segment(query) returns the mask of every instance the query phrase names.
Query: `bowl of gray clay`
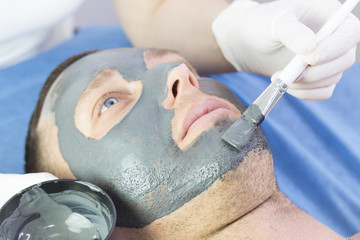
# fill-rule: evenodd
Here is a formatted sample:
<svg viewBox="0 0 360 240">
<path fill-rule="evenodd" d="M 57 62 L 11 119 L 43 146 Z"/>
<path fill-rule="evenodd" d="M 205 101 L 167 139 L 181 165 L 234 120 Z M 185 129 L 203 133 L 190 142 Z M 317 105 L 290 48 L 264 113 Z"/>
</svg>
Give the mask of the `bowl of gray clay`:
<svg viewBox="0 0 360 240">
<path fill-rule="evenodd" d="M 21 240 L 44 239 L 91 240 L 105 240 L 109 238 L 115 226 L 116 220 L 116 209 L 110 197 L 100 188 L 90 183 L 80 181 L 59 179 L 41 183 L 28 187 L 11 198 L 0 210 L 0 240 L 14 239 Z"/>
</svg>

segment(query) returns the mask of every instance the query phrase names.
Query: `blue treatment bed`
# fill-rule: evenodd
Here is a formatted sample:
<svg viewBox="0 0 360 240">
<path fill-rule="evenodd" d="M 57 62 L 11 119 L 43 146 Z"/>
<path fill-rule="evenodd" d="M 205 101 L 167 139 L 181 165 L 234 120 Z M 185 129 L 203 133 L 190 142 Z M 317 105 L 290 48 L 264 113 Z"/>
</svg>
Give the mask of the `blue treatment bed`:
<svg viewBox="0 0 360 240">
<path fill-rule="evenodd" d="M 319 102 L 308 102 L 296 99 L 286 94 L 281 100 L 262 125 L 274 157 L 275 170 L 280 189 L 295 203 L 314 217 L 343 236 L 348 236 L 360 231 L 360 79 L 360 66 L 356 63 L 352 68 L 346 71 L 332 98 L 328 100 Z M 126 47 L 131 47 L 120 26 L 87 27 L 78 31 L 74 38 L 34 58 L 14 66 L 0 70 L 0 173 L 24 173 L 24 147 L 28 123 L 42 85 L 52 70 L 61 62 L 71 56 L 87 50 Z M 244 104 L 249 105 L 269 83 L 270 79 L 249 73 L 234 73 L 209 76 L 222 82 L 231 88 Z"/>
</svg>

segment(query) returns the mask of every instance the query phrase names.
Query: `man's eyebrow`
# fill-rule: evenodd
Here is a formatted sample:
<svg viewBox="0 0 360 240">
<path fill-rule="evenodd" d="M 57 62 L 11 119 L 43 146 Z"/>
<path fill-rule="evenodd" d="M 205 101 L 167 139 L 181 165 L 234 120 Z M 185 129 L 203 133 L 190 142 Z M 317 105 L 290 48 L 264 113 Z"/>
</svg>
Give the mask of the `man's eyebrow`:
<svg viewBox="0 0 360 240">
<path fill-rule="evenodd" d="M 159 64 L 171 62 L 181 62 L 185 64 L 193 74 L 197 77 L 200 77 L 195 69 L 186 59 L 176 52 L 172 50 L 160 49 L 149 49 L 145 51 L 144 50 L 143 56 L 147 69 L 151 68 L 151 67 L 156 65 Z"/>
<path fill-rule="evenodd" d="M 107 80 L 111 79 L 111 77 L 115 75 L 118 72 L 114 69 L 104 69 L 99 73 L 97 74 L 86 88 L 81 94 L 79 99 L 85 98 L 94 90 L 98 88 L 104 84 Z"/>
</svg>

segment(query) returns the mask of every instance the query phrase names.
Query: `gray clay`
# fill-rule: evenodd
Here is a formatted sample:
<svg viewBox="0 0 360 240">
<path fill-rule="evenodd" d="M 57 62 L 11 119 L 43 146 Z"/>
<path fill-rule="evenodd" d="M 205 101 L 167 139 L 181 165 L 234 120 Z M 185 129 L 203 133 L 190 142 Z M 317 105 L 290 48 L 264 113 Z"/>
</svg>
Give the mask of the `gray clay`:
<svg viewBox="0 0 360 240">
<path fill-rule="evenodd" d="M 16 239 L 19 240 L 45 239 L 59 239 L 76 240 L 103 239 L 107 236 L 109 227 L 109 222 L 104 218 L 103 214 L 110 211 L 104 205 L 96 201 L 87 193 L 72 190 L 68 190 L 58 193 L 52 194 L 48 194 L 38 186 L 34 186 L 22 195 L 19 205 L 15 210 L 0 226 L 0 240 Z"/>
</svg>

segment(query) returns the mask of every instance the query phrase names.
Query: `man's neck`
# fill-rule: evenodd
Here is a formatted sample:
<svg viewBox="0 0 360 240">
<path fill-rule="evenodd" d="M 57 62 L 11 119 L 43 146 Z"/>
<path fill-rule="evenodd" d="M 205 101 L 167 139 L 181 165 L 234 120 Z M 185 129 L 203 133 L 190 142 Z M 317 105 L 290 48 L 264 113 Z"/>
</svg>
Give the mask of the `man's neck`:
<svg viewBox="0 0 360 240">
<path fill-rule="evenodd" d="M 278 190 L 262 204 L 250 212 L 224 227 L 214 234 L 200 239 L 203 240 L 289 240 L 302 240 L 306 239 L 313 240 L 345 240 L 340 236 L 330 229 L 303 211 L 298 208 L 282 193 Z M 125 239 L 170 239 L 167 237 L 161 237 L 162 233 L 155 235 L 158 237 L 154 237 L 144 229 L 124 229 L 116 228 L 110 240 Z M 172 237 L 172 239 L 190 239 L 185 237 L 185 233 L 182 233 L 181 237 Z"/>
<path fill-rule="evenodd" d="M 290 239 L 295 240 L 311 239 L 322 240 L 338 240 L 345 239 L 333 231 L 298 208 L 281 192 L 277 191 L 266 201 L 261 205 L 255 209 L 224 228 L 211 238 L 211 240 L 226 240 L 228 239 L 235 240 L 239 239 L 244 240 L 286 240 Z"/>
</svg>

